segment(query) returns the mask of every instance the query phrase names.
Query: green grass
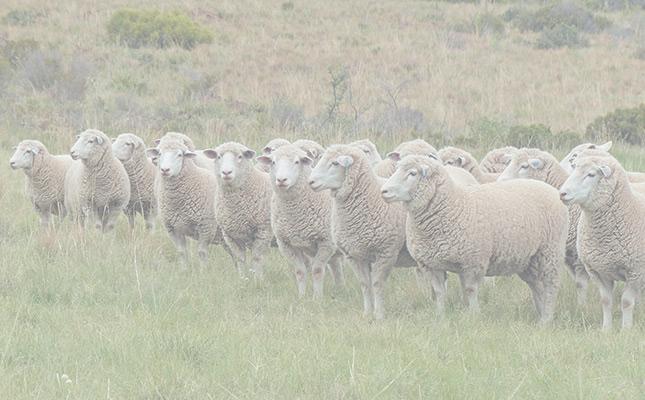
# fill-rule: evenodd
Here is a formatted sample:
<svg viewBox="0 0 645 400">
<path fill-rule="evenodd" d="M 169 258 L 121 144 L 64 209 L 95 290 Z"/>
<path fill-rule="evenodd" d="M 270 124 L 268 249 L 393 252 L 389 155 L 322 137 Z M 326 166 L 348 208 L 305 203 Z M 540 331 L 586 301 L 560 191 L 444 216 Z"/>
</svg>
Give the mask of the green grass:
<svg viewBox="0 0 645 400">
<path fill-rule="evenodd" d="M 576 307 L 573 283 L 564 271 L 555 322 L 545 329 L 537 326 L 528 288 L 516 278 L 498 278 L 497 285 L 484 287 L 481 294 L 482 315 L 468 315 L 461 302 L 457 281 L 452 276 L 447 314 L 442 320 L 435 317 L 432 301 L 425 297 L 410 270 L 394 270 L 387 288 L 388 319 L 380 323 L 362 318 L 360 290 L 350 268 L 346 265 L 347 288 L 334 288 L 329 278 L 324 301 L 298 300 L 290 268 L 275 249 L 269 257 L 266 282 L 240 281 L 226 253 L 213 247 L 208 265 L 200 267 L 196 261 L 187 269 L 180 268 L 173 246 L 162 229 L 148 235 L 141 221 L 132 235 L 123 217 L 116 231 L 104 236 L 90 228 L 84 237 L 66 222 L 53 233 L 39 232 L 37 217 L 22 193 L 23 173 L 2 168 L 0 172 L 0 327 L 0 394 L 7 399 L 89 398 L 180 399 L 237 398 L 242 399 L 329 398 L 522 398 L 637 399 L 645 390 L 645 325 L 641 311 L 634 331 L 601 334 L 599 298 L 593 289 L 587 307 Z M 637 150 L 617 148 L 627 165 L 643 166 L 642 155 Z"/>
</svg>

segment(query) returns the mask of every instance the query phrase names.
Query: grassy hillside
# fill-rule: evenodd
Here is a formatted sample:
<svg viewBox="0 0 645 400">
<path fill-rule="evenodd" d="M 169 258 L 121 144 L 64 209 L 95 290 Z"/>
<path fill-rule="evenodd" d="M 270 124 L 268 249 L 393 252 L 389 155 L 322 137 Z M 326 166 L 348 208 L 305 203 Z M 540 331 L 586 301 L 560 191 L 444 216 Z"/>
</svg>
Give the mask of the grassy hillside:
<svg viewBox="0 0 645 400">
<path fill-rule="evenodd" d="M 468 315 L 462 305 L 457 281 L 451 278 L 446 318 L 436 319 L 432 302 L 418 288 L 412 270 L 393 271 L 386 293 L 387 320 L 377 323 L 363 318 L 360 290 L 348 265 L 345 269 L 347 288 L 335 288 L 328 278 L 324 301 L 298 300 L 290 266 L 275 250 L 270 256 L 265 283 L 240 281 L 226 253 L 213 247 L 208 265 L 180 269 L 174 248 L 162 228 L 149 235 L 141 223 L 132 234 L 123 218 L 115 231 L 104 236 L 90 228 L 83 236 L 67 223 L 50 232 L 39 231 L 37 219 L 23 193 L 23 173 L 0 167 L 0 395 L 3 399 L 170 399 L 399 398 L 638 399 L 645 391 L 645 318 L 642 305 L 637 309 L 636 326 L 631 332 L 601 334 L 599 298 L 593 288 L 587 306 L 576 307 L 574 285 L 564 271 L 554 326 L 537 328 L 528 288 L 516 278 L 502 278 L 481 290 L 482 315 Z M 421 136 L 436 144 L 460 143 L 480 157 L 496 139 L 497 127 L 543 123 L 555 133 L 570 131 L 580 135 L 594 118 L 616 109 L 645 103 L 645 62 L 639 56 L 645 33 L 645 14 L 639 6 L 613 11 L 586 3 L 600 29 L 579 30 L 581 45 L 551 49 L 538 48 L 543 32 L 526 30 L 502 16 L 515 3 L 476 4 L 427 1 L 262 1 L 172 2 L 168 0 L 136 2 L 139 9 L 182 12 L 212 34 L 212 40 L 188 50 L 177 46 L 131 48 L 110 37 L 106 26 L 115 12 L 132 3 L 118 0 L 57 2 L 5 0 L 0 5 L 0 160 L 9 160 L 12 146 L 24 138 L 38 138 L 56 152 L 67 152 L 79 130 L 95 126 L 112 136 L 129 130 L 151 141 L 167 130 L 185 131 L 203 148 L 234 138 L 256 148 L 274 136 L 307 136 L 328 143 L 370 136 L 384 153 L 405 138 Z M 645 171 L 644 153 L 639 147 L 618 145 L 614 153 L 629 169 Z M 542 3 L 522 2 L 528 10 L 538 10 Z M 568 150 L 558 146 L 548 148 L 560 156 Z"/>
</svg>

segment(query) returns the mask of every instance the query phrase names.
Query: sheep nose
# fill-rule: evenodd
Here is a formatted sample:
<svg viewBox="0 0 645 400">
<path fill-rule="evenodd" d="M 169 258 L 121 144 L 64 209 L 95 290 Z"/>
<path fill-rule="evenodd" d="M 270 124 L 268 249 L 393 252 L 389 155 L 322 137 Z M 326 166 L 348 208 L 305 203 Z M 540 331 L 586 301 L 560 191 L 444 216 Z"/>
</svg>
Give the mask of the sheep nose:
<svg viewBox="0 0 645 400">
<path fill-rule="evenodd" d="M 10 161 L 10 166 L 13 168 L 15 166 L 15 162 L 14 161 Z"/>
<path fill-rule="evenodd" d="M 388 189 L 382 189 L 381 192 L 383 194 L 387 194 L 388 193 Z"/>
<path fill-rule="evenodd" d="M 232 170 L 223 170 L 222 173 L 223 174 L 221 175 L 228 176 L 232 174 Z"/>
<path fill-rule="evenodd" d="M 164 174 L 165 174 L 169 173 L 170 169 L 168 168 L 160 168 L 161 172 Z"/>
<path fill-rule="evenodd" d="M 276 182 L 279 183 L 286 183 L 287 179 L 288 178 L 276 178 Z"/>
<path fill-rule="evenodd" d="M 314 183 L 314 180 L 309 180 L 308 183 L 311 187 Z"/>
<path fill-rule="evenodd" d="M 563 199 L 567 196 L 567 192 L 563 191 L 562 191 L 558 194 L 560 195 L 560 199 Z"/>
</svg>

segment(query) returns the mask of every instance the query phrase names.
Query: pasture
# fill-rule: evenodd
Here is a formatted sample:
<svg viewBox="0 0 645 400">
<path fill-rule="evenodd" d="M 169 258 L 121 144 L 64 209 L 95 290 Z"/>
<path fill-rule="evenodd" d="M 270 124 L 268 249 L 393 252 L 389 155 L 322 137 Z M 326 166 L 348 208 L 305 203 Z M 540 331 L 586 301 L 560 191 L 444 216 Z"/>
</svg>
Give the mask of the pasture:
<svg viewBox="0 0 645 400">
<path fill-rule="evenodd" d="M 0 378 L 0 399 L 381 399 L 392 398 L 639 399 L 645 392 L 645 316 L 640 303 L 632 331 L 603 333 L 597 290 L 592 286 L 586 306 L 577 306 L 573 282 L 563 268 L 555 320 L 550 327 L 538 327 L 529 289 L 516 277 L 498 278 L 495 286 L 483 286 L 480 293 L 481 315 L 466 312 L 456 278 L 450 276 L 446 316 L 436 318 L 432 301 L 417 285 L 414 270 L 393 270 L 386 291 L 387 318 L 382 322 L 363 318 L 360 289 L 349 265 L 345 264 L 346 287 L 335 287 L 327 274 L 324 300 L 298 299 L 291 266 L 272 248 L 263 283 L 240 279 L 227 253 L 212 246 L 207 266 L 198 264 L 195 243 L 191 243 L 191 264 L 181 267 L 174 247 L 160 223 L 150 234 L 139 217 L 132 232 L 123 216 L 114 231 L 104 235 L 90 227 L 83 233 L 67 221 L 43 232 L 24 192 L 24 175 L 7 167 L 12 147 L 26 137 L 41 140 L 53 154 L 67 153 L 78 132 L 92 126 L 112 135 L 133 131 L 149 143 L 169 129 L 187 133 L 201 149 L 234 139 L 258 150 L 272 137 L 308 137 L 329 145 L 369 136 L 384 154 L 406 138 L 421 137 L 437 147 L 455 143 L 481 158 L 492 146 L 505 144 L 480 128 L 483 121 L 497 121 L 499 126 L 545 124 L 554 131 L 582 132 L 593 119 L 620 107 L 633 107 L 645 101 L 645 62 L 634 57 L 638 38 L 618 39 L 609 32 L 593 34 L 588 47 L 544 50 L 525 45 L 533 36 L 508 26 L 501 36 L 460 33 L 453 26 L 482 12 L 479 5 L 420 1 L 350 2 L 247 1 L 201 2 L 143 1 L 136 7 L 182 11 L 214 32 L 213 42 L 191 49 L 126 48 L 108 40 L 105 25 L 113 11 L 129 4 L 125 1 L 48 3 L 41 1 L 6 0 L 0 6 L 0 17 L 15 9 L 35 10 L 34 23 L 0 25 L 0 40 L 35 39 L 45 61 L 0 67 L 0 149 Z M 620 143 L 611 152 L 630 170 L 645 171 L 645 154 L 640 147 Z M 642 9 L 601 13 L 623 28 L 645 19 Z M 487 5 L 489 11 L 500 15 L 510 4 Z M 545 149 L 561 157 L 570 149 L 553 145 Z M 53 78 L 47 69 L 52 61 L 61 66 Z M 73 77 L 86 76 L 81 85 Z"/>
</svg>

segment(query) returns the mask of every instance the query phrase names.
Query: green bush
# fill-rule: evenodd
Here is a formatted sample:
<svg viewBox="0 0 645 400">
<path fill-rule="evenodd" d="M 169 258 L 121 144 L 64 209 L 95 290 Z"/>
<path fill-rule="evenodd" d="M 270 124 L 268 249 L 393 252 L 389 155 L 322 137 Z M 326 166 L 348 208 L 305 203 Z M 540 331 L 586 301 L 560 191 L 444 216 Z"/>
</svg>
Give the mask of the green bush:
<svg viewBox="0 0 645 400">
<path fill-rule="evenodd" d="M 2 55 L 14 68 L 17 67 L 35 51 L 39 49 L 39 44 L 37 41 L 30 39 L 20 39 L 16 40 L 9 40 L 4 42 L 0 48 Z"/>
<path fill-rule="evenodd" d="M 619 141 L 635 145 L 641 145 L 645 144 L 645 104 L 641 104 L 640 106 L 632 108 L 618 109 L 604 116 L 596 118 L 592 123 L 587 126 L 585 136 L 592 141 L 609 140 Z"/>
<path fill-rule="evenodd" d="M 576 27 L 563 24 L 560 24 L 542 31 L 535 44 L 535 47 L 542 49 L 549 49 L 565 47 L 574 48 L 587 47 L 589 44 L 588 40 L 580 35 Z"/>
<path fill-rule="evenodd" d="M 553 140 L 553 135 L 549 127 L 542 124 L 535 124 L 526 126 L 522 125 L 512 126 L 509 129 L 506 139 L 507 145 L 518 147 L 526 147 L 549 148 Z"/>
<path fill-rule="evenodd" d="M 579 31 L 590 33 L 596 33 L 610 26 L 611 22 L 607 19 L 596 15 L 584 7 L 572 2 L 565 1 L 545 6 L 533 11 L 525 8 L 512 7 L 503 14 L 503 18 L 507 21 L 512 22 L 514 26 L 523 31 L 528 31 L 539 32 L 551 30 L 561 25 L 566 26 Z"/>
<path fill-rule="evenodd" d="M 179 46 L 189 50 L 201 43 L 211 43 L 213 38 L 212 33 L 202 27 L 185 15 L 178 12 L 165 12 L 124 9 L 116 12 L 109 21 L 107 27 L 108 33 L 111 39 L 118 43 L 132 48 L 147 47 L 167 48 L 173 46 Z"/>
</svg>

